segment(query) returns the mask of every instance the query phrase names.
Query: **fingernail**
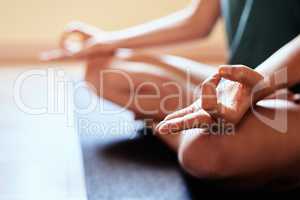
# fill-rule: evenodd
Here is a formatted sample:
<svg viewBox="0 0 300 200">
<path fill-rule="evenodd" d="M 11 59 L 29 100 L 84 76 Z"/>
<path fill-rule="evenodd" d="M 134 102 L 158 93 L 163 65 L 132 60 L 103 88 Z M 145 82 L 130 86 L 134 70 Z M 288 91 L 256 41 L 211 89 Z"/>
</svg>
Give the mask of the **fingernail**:
<svg viewBox="0 0 300 200">
<path fill-rule="evenodd" d="M 220 68 L 219 70 L 219 74 L 222 75 L 226 74 L 226 70 L 224 68 Z"/>
<path fill-rule="evenodd" d="M 159 130 L 160 126 L 166 121 L 162 121 L 158 124 L 157 125 L 155 128 L 155 131 L 158 132 L 159 132 Z"/>
<path fill-rule="evenodd" d="M 228 66 L 223 66 L 219 68 L 219 74 L 222 75 L 231 74 L 232 72 L 232 67 Z"/>
<path fill-rule="evenodd" d="M 172 115 L 173 114 L 170 114 L 166 116 L 163 120 L 164 123 L 166 121 L 169 120 Z"/>
<path fill-rule="evenodd" d="M 167 134 L 169 132 L 168 128 L 168 124 L 164 123 L 166 124 L 162 124 L 158 129 L 158 133 L 163 134 Z"/>
<path fill-rule="evenodd" d="M 170 133 L 170 128 L 172 125 L 172 123 L 164 121 L 163 122 L 159 127 L 158 129 L 158 133 L 162 134 L 166 134 Z"/>
</svg>

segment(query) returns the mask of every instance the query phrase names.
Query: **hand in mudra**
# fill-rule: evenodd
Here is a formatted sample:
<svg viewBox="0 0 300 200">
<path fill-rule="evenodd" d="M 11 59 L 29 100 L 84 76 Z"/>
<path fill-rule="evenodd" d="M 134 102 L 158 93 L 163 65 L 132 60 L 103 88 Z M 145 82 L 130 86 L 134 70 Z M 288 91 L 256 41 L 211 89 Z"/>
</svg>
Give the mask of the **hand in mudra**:
<svg viewBox="0 0 300 200">
<path fill-rule="evenodd" d="M 108 40 L 109 33 L 102 30 L 94 26 L 81 22 L 70 22 L 66 27 L 60 38 L 59 44 L 59 48 L 42 53 L 41 59 L 47 61 L 54 61 L 74 59 L 86 59 L 94 57 L 103 57 L 112 56 L 116 50 L 113 46 Z"/>
<path fill-rule="evenodd" d="M 175 133 L 184 130 L 195 128 L 208 127 L 206 126 L 221 118 L 226 123 L 237 124 L 248 110 L 252 103 L 255 103 L 258 95 L 253 93 L 253 88 L 259 84 L 263 84 L 263 76 L 248 67 L 239 65 L 237 66 L 221 66 L 218 73 L 204 81 L 201 88 L 201 97 L 196 102 L 184 109 L 178 111 L 166 117 L 164 121 L 159 124 L 157 128 L 158 132 L 163 133 Z"/>
</svg>

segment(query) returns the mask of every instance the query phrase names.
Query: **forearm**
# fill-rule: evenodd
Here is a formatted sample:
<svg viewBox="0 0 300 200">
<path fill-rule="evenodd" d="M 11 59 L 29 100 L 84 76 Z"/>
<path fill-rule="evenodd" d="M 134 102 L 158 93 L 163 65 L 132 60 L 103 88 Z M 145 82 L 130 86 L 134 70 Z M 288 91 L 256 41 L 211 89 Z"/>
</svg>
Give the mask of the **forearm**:
<svg viewBox="0 0 300 200">
<path fill-rule="evenodd" d="M 190 6 L 183 10 L 174 14 L 155 21 L 131 28 L 125 30 L 113 32 L 108 36 L 107 41 L 117 48 L 135 48 L 159 45 L 165 44 L 169 44 L 177 42 L 181 42 L 191 40 L 198 38 L 204 37 L 208 35 L 220 14 L 219 0 L 194 0 Z"/>
<path fill-rule="evenodd" d="M 279 89 L 290 87 L 300 82 L 300 36 L 298 36 L 274 54 L 268 59 L 258 67 L 257 66 L 256 71 L 263 75 L 265 77 L 265 81 L 266 85 L 265 89 L 260 92 L 258 99 L 259 100 L 269 95 Z"/>
</svg>

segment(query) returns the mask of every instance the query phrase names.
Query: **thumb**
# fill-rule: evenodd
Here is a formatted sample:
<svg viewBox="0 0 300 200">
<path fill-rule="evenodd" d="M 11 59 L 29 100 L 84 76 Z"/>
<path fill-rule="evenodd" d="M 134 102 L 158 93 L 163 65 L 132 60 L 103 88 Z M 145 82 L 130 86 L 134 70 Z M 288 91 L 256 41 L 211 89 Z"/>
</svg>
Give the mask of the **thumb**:
<svg viewBox="0 0 300 200">
<path fill-rule="evenodd" d="M 240 65 L 223 65 L 225 66 L 220 66 L 219 71 L 219 75 L 223 78 L 233 81 L 241 83 L 246 85 L 252 87 L 259 83 L 260 81 L 264 79 L 264 77 L 260 74 L 252 69 L 246 66 Z"/>
</svg>

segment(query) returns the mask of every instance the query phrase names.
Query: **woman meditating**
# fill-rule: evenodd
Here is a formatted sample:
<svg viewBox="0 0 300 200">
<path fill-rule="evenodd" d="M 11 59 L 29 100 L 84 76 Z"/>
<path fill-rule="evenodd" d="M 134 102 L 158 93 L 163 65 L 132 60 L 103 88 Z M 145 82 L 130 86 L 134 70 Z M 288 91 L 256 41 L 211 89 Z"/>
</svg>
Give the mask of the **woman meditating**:
<svg viewBox="0 0 300 200">
<path fill-rule="evenodd" d="M 142 25 L 125 30 L 109 33 L 82 23 L 71 23 L 62 39 L 61 49 L 49 52 L 43 56 L 48 60 L 75 58 L 88 60 L 86 79 L 96 87 L 99 95 L 131 110 L 140 118 L 160 122 L 155 129 L 156 135 L 177 153 L 181 165 L 190 174 L 197 177 L 223 181 L 244 186 L 259 186 L 264 185 L 285 187 L 289 188 L 298 186 L 300 178 L 300 136 L 299 132 L 300 106 L 299 102 L 300 64 L 300 2 L 296 0 L 283 1 L 279 0 L 195 0 L 184 10 L 167 17 Z M 165 55 L 149 55 L 132 52 L 122 57 L 114 53 L 121 48 L 133 49 L 174 44 L 207 37 L 220 17 L 224 18 L 227 32 L 230 56 L 228 64 L 218 67 L 205 65 L 187 59 Z M 67 37 L 71 33 L 78 33 L 83 41 L 81 47 L 68 42 Z M 99 77 L 100 72 L 110 69 L 118 70 L 123 73 L 112 73 Z"/>
</svg>

